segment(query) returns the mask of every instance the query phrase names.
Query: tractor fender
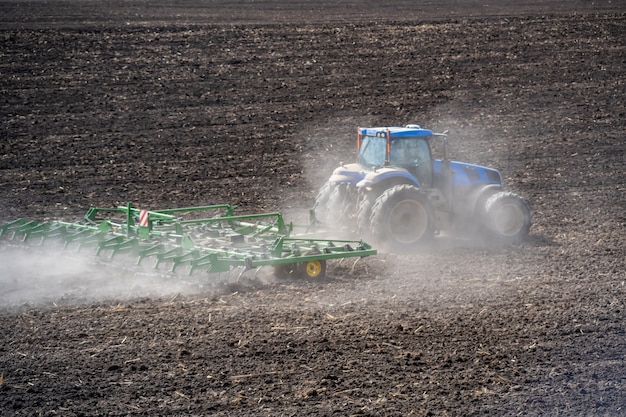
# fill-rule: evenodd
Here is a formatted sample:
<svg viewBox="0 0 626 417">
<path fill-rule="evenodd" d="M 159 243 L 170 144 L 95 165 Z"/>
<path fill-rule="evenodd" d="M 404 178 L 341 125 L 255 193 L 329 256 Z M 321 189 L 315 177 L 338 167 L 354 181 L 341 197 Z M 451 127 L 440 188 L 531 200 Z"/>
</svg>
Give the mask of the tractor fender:
<svg viewBox="0 0 626 417">
<path fill-rule="evenodd" d="M 366 175 L 366 173 L 359 164 L 354 163 L 352 164 L 348 164 L 342 165 L 336 168 L 331 175 L 328 181 L 336 183 L 346 183 L 355 184 L 362 180 Z"/>
<path fill-rule="evenodd" d="M 368 172 L 361 181 L 356 184 L 357 188 L 362 189 L 373 189 L 376 185 L 392 180 L 397 183 L 406 183 L 414 185 L 418 188 L 421 188 L 421 184 L 418 179 L 407 170 L 406 169 L 395 167 L 397 168 L 382 168 L 375 171 Z"/>
<path fill-rule="evenodd" d="M 489 184 L 477 188 L 471 192 L 467 198 L 468 207 L 472 207 L 472 213 L 474 216 L 478 215 L 482 215 L 486 201 L 494 194 L 503 190 L 501 184 Z"/>
</svg>

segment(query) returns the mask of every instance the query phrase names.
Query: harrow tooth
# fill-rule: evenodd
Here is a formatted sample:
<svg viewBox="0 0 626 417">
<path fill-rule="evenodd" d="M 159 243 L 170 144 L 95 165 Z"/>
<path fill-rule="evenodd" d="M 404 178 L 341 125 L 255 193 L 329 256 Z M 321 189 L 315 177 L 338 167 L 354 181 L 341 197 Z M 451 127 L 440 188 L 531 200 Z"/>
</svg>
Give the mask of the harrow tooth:
<svg viewBox="0 0 626 417">
<path fill-rule="evenodd" d="M 7 231 L 11 231 L 13 236 L 15 235 L 14 229 L 20 226 L 24 223 L 24 219 L 17 219 L 15 220 L 10 222 L 2 225 L 0 227 L 0 238 L 4 237 L 6 235 Z M 13 240 L 13 237 L 10 239 Z"/>
</svg>

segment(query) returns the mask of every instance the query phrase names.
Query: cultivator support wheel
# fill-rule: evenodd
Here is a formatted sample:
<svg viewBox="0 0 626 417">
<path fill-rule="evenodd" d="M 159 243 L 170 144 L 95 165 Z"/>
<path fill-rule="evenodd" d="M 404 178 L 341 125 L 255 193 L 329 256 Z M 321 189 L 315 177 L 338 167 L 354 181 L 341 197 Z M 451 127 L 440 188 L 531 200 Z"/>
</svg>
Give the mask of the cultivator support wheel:
<svg viewBox="0 0 626 417">
<path fill-rule="evenodd" d="M 113 208 L 90 208 L 81 222 L 52 221 L 40 222 L 31 220 L 19 219 L 0 225 L 0 240 L 17 242 L 32 246 L 57 245 L 66 250 L 85 251 L 90 250 L 101 259 L 113 259 L 123 255 L 130 256 L 138 267 L 152 261 L 152 268 L 190 275 L 201 272 L 212 274 L 241 269 L 240 275 L 249 270 L 272 266 L 277 278 L 297 278 L 321 279 L 326 275 L 326 261 L 350 257 L 364 257 L 376 254 L 376 250 L 363 241 L 318 239 L 311 232 L 312 226 L 295 226 L 291 223 L 286 223 L 280 213 L 235 215 L 236 206 L 227 204 L 148 211 L 134 208 L 130 204 Z M 304 228 L 308 234 L 295 235 L 294 228 Z"/>
</svg>

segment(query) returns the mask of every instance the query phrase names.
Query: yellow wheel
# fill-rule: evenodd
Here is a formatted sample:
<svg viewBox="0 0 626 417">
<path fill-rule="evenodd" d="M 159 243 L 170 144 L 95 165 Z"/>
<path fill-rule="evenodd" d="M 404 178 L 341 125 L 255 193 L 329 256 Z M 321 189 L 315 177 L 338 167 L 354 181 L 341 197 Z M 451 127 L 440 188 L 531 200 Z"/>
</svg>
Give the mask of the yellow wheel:
<svg viewBox="0 0 626 417">
<path fill-rule="evenodd" d="M 301 263 L 301 269 L 303 277 L 309 279 L 323 279 L 326 274 L 326 260 L 310 260 Z"/>
</svg>

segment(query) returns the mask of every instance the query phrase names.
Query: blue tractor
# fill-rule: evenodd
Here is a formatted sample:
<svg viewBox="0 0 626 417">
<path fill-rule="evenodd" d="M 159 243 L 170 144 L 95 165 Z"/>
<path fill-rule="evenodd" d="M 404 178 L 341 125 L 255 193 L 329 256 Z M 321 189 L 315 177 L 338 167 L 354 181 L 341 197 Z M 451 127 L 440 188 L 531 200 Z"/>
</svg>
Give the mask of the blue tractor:
<svg viewBox="0 0 626 417">
<path fill-rule="evenodd" d="M 452 237 L 469 237 L 480 236 L 498 244 L 519 242 L 528 235 L 531 224 L 530 204 L 527 200 L 513 193 L 504 191 L 500 173 L 494 169 L 447 159 L 447 133 L 434 133 L 417 125 L 400 127 L 359 128 L 357 137 L 358 159 L 356 163 L 343 164 L 335 170 L 316 196 L 315 209 L 316 218 L 334 229 L 344 227 L 357 228 L 361 234 L 386 250 L 403 252 L 428 246 L 435 236 L 443 233 Z M 440 141 L 443 155 L 441 159 L 433 158 L 431 148 L 434 141 Z"/>
</svg>

